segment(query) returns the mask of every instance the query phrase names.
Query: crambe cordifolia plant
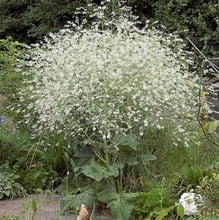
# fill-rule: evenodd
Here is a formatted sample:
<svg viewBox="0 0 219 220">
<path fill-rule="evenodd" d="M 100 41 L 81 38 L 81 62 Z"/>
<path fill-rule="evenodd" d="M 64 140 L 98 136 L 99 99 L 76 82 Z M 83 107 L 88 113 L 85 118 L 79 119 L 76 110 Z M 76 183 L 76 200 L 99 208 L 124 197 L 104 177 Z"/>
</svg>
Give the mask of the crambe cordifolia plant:
<svg viewBox="0 0 219 220">
<path fill-rule="evenodd" d="M 71 23 L 57 34 L 51 34 L 44 42 L 37 45 L 32 49 L 32 58 L 25 62 L 28 67 L 24 74 L 27 78 L 24 82 L 24 89 L 20 91 L 20 101 L 27 107 L 20 109 L 24 116 L 24 122 L 32 124 L 33 137 L 42 139 L 45 146 L 50 146 L 47 134 L 62 137 L 68 148 L 73 150 L 71 156 L 74 161 L 73 171 L 78 175 L 83 175 L 98 182 L 108 183 L 113 187 L 110 192 L 116 193 L 130 186 L 128 176 L 130 167 L 134 167 L 137 171 L 129 174 L 134 175 L 133 179 L 137 179 L 139 170 L 146 167 L 147 163 L 156 159 L 154 155 L 148 154 L 147 143 L 150 138 L 149 131 L 161 132 L 163 136 L 168 135 L 171 145 L 183 144 L 188 146 L 196 131 L 197 94 L 198 90 L 197 78 L 189 70 L 189 66 L 192 62 L 188 53 L 184 52 L 182 42 L 176 36 L 167 36 L 156 29 L 142 28 L 137 28 L 135 21 L 130 20 L 128 16 L 124 16 L 103 25 L 103 20 L 86 29 L 81 25 Z M 118 207 L 119 195 L 117 200 L 109 201 L 100 193 L 98 199 L 103 202 L 109 203 L 109 207 Z M 89 198 L 94 195 L 94 191 L 89 191 Z M 123 199 L 132 197 L 125 197 L 121 195 Z"/>
</svg>

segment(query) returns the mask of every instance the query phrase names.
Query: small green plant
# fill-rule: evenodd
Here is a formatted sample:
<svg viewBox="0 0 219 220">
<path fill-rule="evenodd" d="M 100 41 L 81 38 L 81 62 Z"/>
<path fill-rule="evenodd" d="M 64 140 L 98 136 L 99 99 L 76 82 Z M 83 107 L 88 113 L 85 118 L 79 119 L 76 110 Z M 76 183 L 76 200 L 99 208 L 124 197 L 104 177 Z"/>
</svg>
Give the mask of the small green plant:
<svg viewBox="0 0 219 220">
<path fill-rule="evenodd" d="M 172 206 L 164 208 L 161 208 L 163 209 L 157 211 L 153 211 L 147 216 L 146 220 L 173 220 L 171 219 L 177 220 L 181 220 L 183 218 L 184 214 L 184 210 L 182 206 L 183 205 L 172 205 Z"/>
<path fill-rule="evenodd" d="M 35 199 L 32 199 L 31 203 L 23 203 L 22 205 L 22 209 L 19 215 L 19 219 L 23 219 L 34 220 L 35 218 L 36 212 L 37 214 L 38 207 L 39 205 Z"/>
<path fill-rule="evenodd" d="M 1 166 L 0 169 L 0 199 L 8 197 L 9 198 L 13 198 L 19 196 L 24 195 L 25 191 L 23 187 L 18 181 L 18 179 L 21 177 L 15 174 L 11 171 L 7 170 L 7 165 L 5 166 Z"/>
<path fill-rule="evenodd" d="M 218 173 L 214 173 L 211 178 L 207 177 L 202 180 L 200 187 L 198 187 L 198 189 L 203 196 L 205 201 L 205 206 L 202 211 L 211 215 L 219 214 L 219 175 Z"/>
<path fill-rule="evenodd" d="M 33 164 L 33 166 L 32 168 L 28 168 L 21 172 L 20 173 L 20 174 L 22 178 L 22 183 L 27 191 L 29 193 L 33 193 L 40 189 L 43 190 L 49 189 L 52 185 L 52 179 L 56 176 L 55 171 L 50 171 L 50 172 L 43 167 L 38 164 Z"/>
<path fill-rule="evenodd" d="M 168 189 L 163 185 L 160 186 L 158 185 L 148 190 L 150 191 L 139 193 L 139 194 L 135 199 L 135 207 L 134 212 L 136 216 L 140 219 L 144 219 L 144 217 L 151 216 L 168 215 L 174 209 L 175 205 L 174 206 L 174 201 L 171 197 Z"/>
</svg>

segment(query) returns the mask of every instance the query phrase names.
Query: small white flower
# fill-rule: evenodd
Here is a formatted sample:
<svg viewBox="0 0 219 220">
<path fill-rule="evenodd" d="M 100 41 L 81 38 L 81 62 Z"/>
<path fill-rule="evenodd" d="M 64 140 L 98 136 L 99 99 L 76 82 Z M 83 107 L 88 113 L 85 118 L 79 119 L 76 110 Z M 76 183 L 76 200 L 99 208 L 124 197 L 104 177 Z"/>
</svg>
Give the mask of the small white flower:
<svg viewBox="0 0 219 220">
<path fill-rule="evenodd" d="M 144 122 L 144 126 L 147 127 L 149 125 L 148 120 L 145 119 Z"/>
</svg>

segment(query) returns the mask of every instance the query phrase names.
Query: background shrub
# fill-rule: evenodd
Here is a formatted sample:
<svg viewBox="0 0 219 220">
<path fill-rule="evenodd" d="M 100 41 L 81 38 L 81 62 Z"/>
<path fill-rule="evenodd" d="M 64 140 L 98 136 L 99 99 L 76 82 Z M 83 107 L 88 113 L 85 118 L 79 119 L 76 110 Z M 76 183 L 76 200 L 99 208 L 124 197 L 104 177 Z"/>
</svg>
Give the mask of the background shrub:
<svg viewBox="0 0 219 220">
<path fill-rule="evenodd" d="M 208 1 L 200 0 L 196 1 L 192 0 L 130 0 L 126 1 L 121 1 L 127 5 L 132 7 L 133 12 L 136 14 L 143 23 L 149 19 L 152 21 L 158 21 L 159 27 L 163 25 L 165 26 L 167 32 L 179 31 L 183 36 L 189 37 L 196 43 L 201 50 L 210 56 L 218 56 L 218 38 L 219 30 L 218 19 L 219 13 L 217 0 L 212 0 Z M 101 0 L 87 1 L 74 1 L 68 0 L 62 1 L 58 0 L 48 1 L 19 1 L 13 0 L 9 1 L 5 0 L 1 0 L 0 9 L 0 20 L 3 21 L 0 25 L 0 38 L 4 38 L 7 36 L 12 36 L 17 40 L 28 43 L 35 42 L 42 38 L 50 32 L 57 32 L 68 20 L 74 20 L 77 8 L 83 7 L 92 12 L 91 8 L 96 8 L 101 4 Z M 111 0 L 112 1 L 106 1 L 109 6 L 108 10 L 109 14 L 113 12 L 118 13 L 118 7 L 116 6 L 120 1 Z M 93 6 L 89 6 L 92 2 Z M 84 16 L 82 13 L 80 17 Z"/>
</svg>

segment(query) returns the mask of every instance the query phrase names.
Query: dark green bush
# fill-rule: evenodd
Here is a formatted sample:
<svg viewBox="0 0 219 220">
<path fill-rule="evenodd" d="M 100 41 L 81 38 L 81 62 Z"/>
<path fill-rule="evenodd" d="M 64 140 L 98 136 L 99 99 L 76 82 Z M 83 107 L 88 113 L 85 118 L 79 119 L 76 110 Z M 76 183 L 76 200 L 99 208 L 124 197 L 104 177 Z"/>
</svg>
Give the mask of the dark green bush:
<svg viewBox="0 0 219 220">
<path fill-rule="evenodd" d="M 17 63 L 17 59 L 22 58 L 26 52 L 26 45 L 13 40 L 13 39 L 9 37 L 10 38 L 4 39 L 0 39 L 0 96 L 2 99 L 0 98 L 0 103 L 2 101 L 3 103 L 3 96 L 4 98 L 4 103 L 15 101 L 16 101 L 17 97 L 16 92 L 21 83 L 22 77 L 21 73 L 18 73 L 16 70 Z"/>
<path fill-rule="evenodd" d="M 219 56 L 218 48 L 219 46 L 218 40 L 219 30 L 219 8 L 217 0 L 203 1 L 205 0 L 127 0 L 126 4 L 132 7 L 133 11 L 143 23 L 148 19 L 152 21 L 158 21 L 158 26 L 165 25 L 167 33 L 177 31 L 184 37 L 190 37 L 194 43 L 209 56 Z M 7 36 L 12 36 L 17 40 L 28 43 L 30 43 L 41 39 L 50 32 L 58 31 L 66 22 L 75 18 L 76 9 L 80 7 L 88 7 L 89 3 L 93 2 L 100 6 L 100 0 L 90 1 L 92 0 L 78 0 L 74 1 L 68 0 L 63 1 L 59 0 L 48 1 L 42 0 L 38 1 L 34 0 L 29 1 L 23 0 L 18 1 L 14 0 L 9 1 L 5 0 L 0 0 L 0 20 L 4 22 L 0 22 L 0 38 L 4 38 Z M 110 6 L 109 11 L 113 10 L 117 12 L 116 1 L 112 0 L 109 4 Z"/>
<path fill-rule="evenodd" d="M 43 38 L 47 33 L 57 31 L 66 24 L 67 21 L 71 20 L 76 8 L 85 6 L 90 1 L 82 0 L 78 0 L 74 1 L 68 0 L 63 1 L 61 0 L 55 0 L 51 1 L 41 0 L 40 1 L 34 0 L 29 1 L 23 0 L 13 0 L 9 1 L 5 0 L 0 0 L 0 20 L 3 21 L 0 25 L 0 38 L 3 38 L 7 36 L 12 36 L 16 39 L 20 41 L 29 43 Z"/>
<path fill-rule="evenodd" d="M 217 0 L 212 0 L 208 1 L 200 0 L 155 0 L 156 1 L 151 0 L 147 1 L 143 0 L 138 1 L 136 0 L 132 0 L 128 2 L 130 2 L 132 6 L 136 6 L 136 12 L 140 17 L 143 21 L 149 17 L 153 20 L 159 22 L 159 25 L 163 24 L 168 32 L 173 32 L 177 31 L 184 37 L 190 37 L 194 43 L 198 44 L 198 47 L 210 56 L 219 56 L 218 50 L 219 46 L 218 40 L 219 30 L 219 6 Z"/>
</svg>

